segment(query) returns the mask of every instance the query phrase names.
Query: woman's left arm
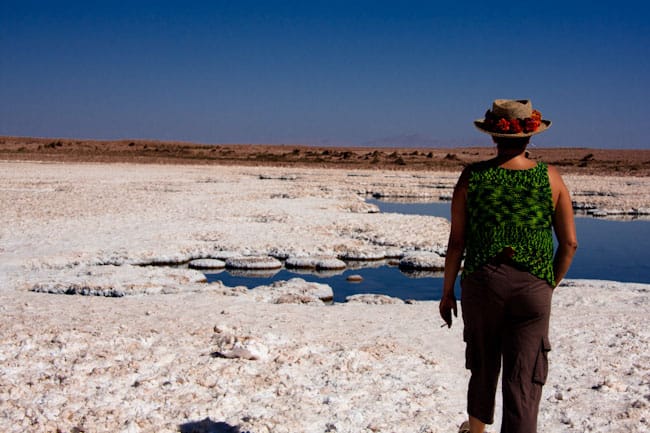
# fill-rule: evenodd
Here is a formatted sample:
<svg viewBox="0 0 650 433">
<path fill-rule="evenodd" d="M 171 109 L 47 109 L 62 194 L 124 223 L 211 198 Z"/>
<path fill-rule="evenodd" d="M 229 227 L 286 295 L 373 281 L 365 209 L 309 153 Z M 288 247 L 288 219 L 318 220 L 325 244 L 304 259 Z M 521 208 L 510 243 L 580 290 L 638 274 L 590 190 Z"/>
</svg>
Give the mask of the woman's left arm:
<svg viewBox="0 0 650 433">
<path fill-rule="evenodd" d="M 558 242 L 558 247 L 553 260 L 553 267 L 555 278 L 555 286 L 557 286 L 564 277 L 568 271 L 578 246 L 577 236 L 575 226 L 572 201 L 568 189 L 564 183 L 560 174 L 554 167 L 549 166 L 549 178 L 551 185 L 555 207 L 553 218 L 553 226 Z"/>
</svg>

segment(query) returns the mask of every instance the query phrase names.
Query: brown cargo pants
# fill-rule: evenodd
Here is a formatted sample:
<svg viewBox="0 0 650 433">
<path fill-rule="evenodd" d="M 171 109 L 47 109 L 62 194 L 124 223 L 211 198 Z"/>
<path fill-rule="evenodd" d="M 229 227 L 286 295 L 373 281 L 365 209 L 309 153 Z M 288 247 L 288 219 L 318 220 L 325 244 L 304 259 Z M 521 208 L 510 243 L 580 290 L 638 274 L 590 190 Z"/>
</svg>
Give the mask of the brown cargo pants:
<svg viewBox="0 0 650 433">
<path fill-rule="evenodd" d="M 548 334 L 551 300 L 553 289 L 547 282 L 505 263 L 495 263 L 487 265 L 467 276 L 461 282 L 462 291 L 461 300 L 464 328 L 464 339 L 466 343 L 466 368 L 472 372 L 468 388 L 468 414 L 487 424 L 493 424 L 495 396 L 502 359 L 503 363 L 502 391 L 503 395 L 503 411 L 501 433 L 536 433 L 538 409 L 548 370 L 547 354 L 550 349 Z"/>
</svg>

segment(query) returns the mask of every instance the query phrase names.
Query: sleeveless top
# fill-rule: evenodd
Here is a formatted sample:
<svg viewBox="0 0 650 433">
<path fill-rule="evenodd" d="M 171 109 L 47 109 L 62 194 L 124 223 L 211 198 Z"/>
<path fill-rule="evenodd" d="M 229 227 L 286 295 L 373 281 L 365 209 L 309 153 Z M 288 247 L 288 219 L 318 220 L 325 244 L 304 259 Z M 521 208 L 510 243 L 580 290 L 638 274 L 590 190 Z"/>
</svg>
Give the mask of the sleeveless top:
<svg viewBox="0 0 650 433">
<path fill-rule="evenodd" d="M 480 163 L 472 165 L 470 171 L 467 198 L 466 252 L 462 279 L 489 262 L 505 249 L 509 247 L 514 253 L 509 260 L 516 267 L 524 270 L 554 286 L 552 218 L 554 209 L 547 165 L 540 162 L 534 168 L 523 170 L 511 170 Z"/>
</svg>

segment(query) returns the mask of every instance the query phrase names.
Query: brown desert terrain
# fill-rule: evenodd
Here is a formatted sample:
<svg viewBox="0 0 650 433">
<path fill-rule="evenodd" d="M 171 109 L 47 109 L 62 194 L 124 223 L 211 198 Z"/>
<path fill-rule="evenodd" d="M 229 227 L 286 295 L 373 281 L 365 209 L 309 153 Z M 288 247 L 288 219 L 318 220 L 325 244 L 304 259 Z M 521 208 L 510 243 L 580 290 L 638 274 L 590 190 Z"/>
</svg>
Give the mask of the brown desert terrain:
<svg viewBox="0 0 650 433">
<path fill-rule="evenodd" d="M 220 144 L 209 144 L 148 140 L 129 140 L 107 141 L 72 139 L 15 137 L 0 137 L 0 159 L 16 160 L 75 162 L 124 162 L 176 164 L 216 164 L 229 165 L 335 167 L 422 170 L 441 170 L 458 171 L 469 163 L 488 158 L 494 154 L 494 147 L 425 148 L 351 147 L 322 147 L 302 145 Z M 556 148 L 531 147 L 531 157 L 558 166 L 563 173 L 601 175 L 650 176 L 650 149 L 626 150 L 622 149 Z"/>
</svg>

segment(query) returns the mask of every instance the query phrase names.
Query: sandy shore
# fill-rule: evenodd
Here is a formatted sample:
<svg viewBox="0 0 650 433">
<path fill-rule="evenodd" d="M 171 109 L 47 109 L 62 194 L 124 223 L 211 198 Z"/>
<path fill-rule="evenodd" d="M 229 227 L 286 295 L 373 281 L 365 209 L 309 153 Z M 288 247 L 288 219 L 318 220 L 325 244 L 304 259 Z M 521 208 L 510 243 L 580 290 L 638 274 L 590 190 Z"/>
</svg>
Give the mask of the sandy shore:
<svg viewBox="0 0 650 433">
<path fill-rule="evenodd" d="M 443 253 L 450 223 L 442 218 L 379 213 L 363 200 L 370 195 L 435 199 L 448 197 L 458 172 L 138 164 L 47 163 L 0 161 L 0 307 L 2 311 L 0 363 L 0 430 L 8 432 L 166 432 L 179 431 L 321 432 L 454 432 L 463 418 L 467 376 L 463 359 L 462 326 L 440 328 L 436 302 L 325 305 L 302 296 L 278 298 L 256 296 L 245 290 L 202 282 L 200 272 L 145 265 L 229 254 L 293 257 L 425 252 Z M 649 285 L 585 280 L 566 281 L 555 293 L 551 335 L 551 369 L 540 413 L 540 432 L 646 432 L 650 421 Z M 565 177 L 577 206 L 615 212 L 650 209 L 650 177 L 598 176 L 573 174 Z M 31 290 L 64 291 L 71 286 L 94 293 L 120 293 L 122 297 L 40 294 Z"/>
</svg>

